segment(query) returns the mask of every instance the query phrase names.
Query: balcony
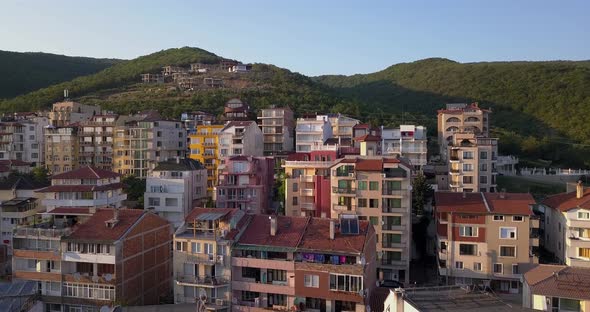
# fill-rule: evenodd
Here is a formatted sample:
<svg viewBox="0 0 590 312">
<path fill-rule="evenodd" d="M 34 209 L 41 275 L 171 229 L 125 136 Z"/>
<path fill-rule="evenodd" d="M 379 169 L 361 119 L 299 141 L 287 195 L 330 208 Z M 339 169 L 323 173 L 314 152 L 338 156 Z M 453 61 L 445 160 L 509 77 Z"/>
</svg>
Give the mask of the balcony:
<svg viewBox="0 0 590 312">
<path fill-rule="evenodd" d="M 382 195 L 388 195 L 401 196 L 405 195 L 408 191 L 407 190 L 397 189 L 389 189 L 386 188 L 382 189 Z"/>
<path fill-rule="evenodd" d="M 223 276 L 204 276 L 186 275 L 182 273 L 178 273 L 176 276 L 177 283 L 189 284 L 194 285 L 208 287 L 216 287 L 225 286 L 230 283 L 230 278 Z"/>
<path fill-rule="evenodd" d="M 264 259 L 250 258 L 236 257 L 232 257 L 231 262 L 232 267 L 246 267 L 257 268 L 270 269 L 290 271 L 295 271 L 295 265 L 292 260 L 280 259 Z"/>
<path fill-rule="evenodd" d="M 342 204 L 344 205 L 337 204 L 333 204 L 333 210 L 340 211 L 354 211 L 356 210 L 356 206 L 351 204 Z"/>
<path fill-rule="evenodd" d="M 240 281 L 232 280 L 232 290 L 245 291 L 265 293 L 284 294 L 284 295 L 295 296 L 295 288 L 290 286 L 289 286 L 287 282 L 281 283 L 263 283 L 251 281 Z"/>
<path fill-rule="evenodd" d="M 42 237 L 45 238 L 53 238 L 58 239 L 64 236 L 71 234 L 73 228 L 53 228 L 53 224 L 45 223 L 43 224 L 39 224 L 35 226 L 17 227 L 14 231 L 14 237 L 27 238 L 38 238 Z"/>
<path fill-rule="evenodd" d="M 460 169 L 450 169 L 449 172 L 452 175 L 459 175 L 461 173 Z"/>
<path fill-rule="evenodd" d="M 314 182 L 314 176 L 310 175 L 300 175 L 299 178 L 300 182 L 306 182 L 310 183 Z"/>
<path fill-rule="evenodd" d="M 462 187 L 462 183 L 458 181 L 451 181 L 450 183 L 450 187 L 453 188 L 457 188 Z"/>
<path fill-rule="evenodd" d="M 349 188 L 347 188 L 333 187 L 332 190 L 333 193 L 338 194 L 356 195 L 356 188 L 347 187 Z"/>
<path fill-rule="evenodd" d="M 382 243 L 382 247 L 385 248 L 405 248 L 406 246 L 406 242 L 399 242 L 383 241 Z"/>
<path fill-rule="evenodd" d="M 406 208 L 400 207 L 394 207 L 386 205 L 382 207 L 382 213 L 404 213 L 406 212 Z"/>
<path fill-rule="evenodd" d="M 449 159 L 451 163 L 459 163 L 460 161 L 460 157 L 459 159 L 458 155 L 451 155 Z"/>
<path fill-rule="evenodd" d="M 404 224 L 395 225 L 391 225 L 385 224 L 386 225 L 382 225 L 382 231 L 405 231 L 406 229 L 406 225 Z"/>
<path fill-rule="evenodd" d="M 355 179 L 356 177 L 356 175 L 354 171 L 340 171 L 336 170 L 334 175 L 338 177 L 345 178 Z"/>
<path fill-rule="evenodd" d="M 223 265 L 225 261 L 225 257 L 221 255 L 207 254 L 200 254 L 202 253 L 195 254 L 191 254 L 186 252 L 178 251 L 174 251 L 174 257 L 180 259 L 184 258 L 187 261 L 209 265 L 219 264 Z"/>
<path fill-rule="evenodd" d="M 316 210 L 316 206 L 315 203 L 301 203 L 300 206 L 301 209 L 304 210 L 311 210 L 315 211 Z"/>
<path fill-rule="evenodd" d="M 313 189 L 301 189 L 301 195 L 304 196 L 311 196 L 311 197 L 315 196 L 315 190 Z"/>
<path fill-rule="evenodd" d="M 385 259 L 381 259 L 380 262 L 381 265 L 386 266 L 404 266 L 408 265 L 408 262 L 401 260 Z"/>
<path fill-rule="evenodd" d="M 114 274 L 107 273 L 105 274 L 92 275 L 89 273 L 71 273 L 67 274 L 64 274 L 64 281 L 67 282 L 81 283 L 90 284 L 104 284 L 115 285 L 117 281 Z"/>
<path fill-rule="evenodd" d="M 63 258 L 62 256 L 63 261 L 80 262 L 94 263 L 109 264 L 115 264 L 115 255 L 107 254 L 80 253 L 78 252 L 66 251 L 68 252 L 63 252 Z"/>
</svg>

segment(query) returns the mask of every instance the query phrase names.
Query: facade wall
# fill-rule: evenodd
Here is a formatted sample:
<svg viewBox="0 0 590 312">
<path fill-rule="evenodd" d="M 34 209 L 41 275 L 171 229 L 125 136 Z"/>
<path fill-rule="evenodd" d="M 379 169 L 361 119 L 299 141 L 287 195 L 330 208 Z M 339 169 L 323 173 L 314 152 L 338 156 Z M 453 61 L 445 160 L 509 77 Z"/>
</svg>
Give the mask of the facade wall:
<svg viewBox="0 0 590 312">
<path fill-rule="evenodd" d="M 218 136 L 219 132 L 224 126 L 220 124 L 218 125 L 197 125 L 196 130 L 194 133 L 189 134 L 189 148 L 190 158 L 200 161 L 204 165 L 207 170 L 207 186 L 208 196 L 212 196 L 214 187 L 217 181 L 217 170 L 219 162 L 219 140 Z"/>
<path fill-rule="evenodd" d="M 448 156 L 447 148 L 449 139 L 454 133 L 464 131 L 475 132 L 484 136 L 485 137 L 489 136 L 489 112 L 478 108 L 469 107 L 464 109 L 449 111 L 447 110 L 439 111 L 438 116 L 438 139 L 440 152 L 443 160 L 448 160 Z"/>
</svg>

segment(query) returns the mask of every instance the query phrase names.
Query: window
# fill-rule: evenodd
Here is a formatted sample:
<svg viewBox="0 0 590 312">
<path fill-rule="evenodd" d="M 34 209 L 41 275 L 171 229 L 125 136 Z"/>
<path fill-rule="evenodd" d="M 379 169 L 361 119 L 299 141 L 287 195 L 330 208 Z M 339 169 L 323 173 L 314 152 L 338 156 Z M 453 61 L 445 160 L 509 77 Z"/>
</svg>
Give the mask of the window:
<svg viewBox="0 0 590 312">
<path fill-rule="evenodd" d="M 471 176 L 463 176 L 463 183 L 470 184 L 474 183 L 473 182 L 473 177 Z"/>
<path fill-rule="evenodd" d="M 298 183 L 293 183 L 293 192 L 298 192 Z"/>
<path fill-rule="evenodd" d="M 580 211 L 578 213 L 578 219 L 590 220 L 590 212 Z"/>
<path fill-rule="evenodd" d="M 477 245 L 471 244 L 460 244 L 460 255 L 477 255 Z"/>
<path fill-rule="evenodd" d="M 177 243 L 176 241 L 176 250 L 179 251 L 186 251 L 187 249 L 187 242 L 182 242 L 178 241 Z"/>
<path fill-rule="evenodd" d="M 516 239 L 517 237 L 516 228 L 514 227 L 500 227 L 500 238 L 503 239 Z"/>
<path fill-rule="evenodd" d="M 463 269 L 463 262 L 461 261 L 456 261 L 455 264 L 455 268 L 458 269 Z"/>
<path fill-rule="evenodd" d="M 319 276 L 317 275 L 306 275 L 308 274 L 304 275 L 304 283 L 305 287 L 308 287 L 319 288 Z"/>
<path fill-rule="evenodd" d="M 477 237 L 478 235 L 478 227 L 468 226 L 461 225 L 459 228 L 459 235 L 462 237 Z"/>
<path fill-rule="evenodd" d="M 369 216 L 370 223 L 373 225 L 379 225 L 379 217 L 371 216 L 370 218 Z"/>
<path fill-rule="evenodd" d="M 192 242 L 191 245 L 191 251 L 193 254 L 200 253 L 201 251 L 200 249 L 201 245 L 200 243 Z"/>
<path fill-rule="evenodd" d="M 160 206 L 160 198 L 154 198 L 150 197 L 149 199 L 148 197 L 148 205 L 151 206 Z"/>
<path fill-rule="evenodd" d="M 512 267 L 512 274 L 519 274 L 518 265 L 519 264 L 513 264 Z"/>
<path fill-rule="evenodd" d="M 379 190 L 379 182 L 374 181 L 370 181 L 372 182 L 369 182 L 369 190 L 374 190 L 372 191 Z"/>
<path fill-rule="evenodd" d="M 481 164 L 480 167 L 480 171 L 484 172 L 487 171 L 487 164 L 483 163 L 485 164 Z"/>
<path fill-rule="evenodd" d="M 500 246 L 500 256 L 503 257 L 516 257 L 516 247 L 514 246 Z"/>
<path fill-rule="evenodd" d="M 379 200 L 377 199 L 369 199 L 369 208 L 377 208 L 379 207 L 378 202 L 379 204 Z"/>
<path fill-rule="evenodd" d="M 367 207 L 367 199 L 363 198 L 359 198 L 357 201 L 358 203 L 358 207 Z"/>
<path fill-rule="evenodd" d="M 503 272 L 503 264 L 499 263 L 494 263 L 493 268 L 493 272 L 496 273 L 502 274 Z"/>
<path fill-rule="evenodd" d="M 480 154 L 480 159 L 487 159 L 488 157 L 487 151 L 481 151 Z"/>
<path fill-rule="evenodd" d="M 178 206 L 178 199 L 176 198 L 166 198 L 165 201 L 165 206 L 170 207 L 174 207 Z"/>
<path fill-rule="evenodd" d="M 352 292 L 356 293 L 363 289 L 363 277 L 361 276 L 348 275 L 338 274 L 330 274 L 330 290 Z"/>
<path fill-rule="evenodd" d="M 359 181 L 357 182 L 358 190 L 366 190 L 367 188 L 367 181 Z"/>
<path fill-rule="evenodd" d="M 473 268 L 474 271 L 482 271 L 482 264 L 477 262 L 475 262 Z"/>
<path fill-rule="evenodd" d="M 494 215 L 493 218 L 494 221 L 504 221 L 504 216 L 502 215 Z"/>
<path fill-rule="evenodd" d="M 487 181 L 487 176 L 480 176 L 480 182 L 481 184 L 485 184 L 489 183 Z"/>
<path fill-rule="evenodd" d="M 513 222 L 520 222 L 524 221 L 524 217 L 522 216 L 513 216 L 512 219 Z"/>
<path fill-rule="evenodd" d="M 579 300 L 563 298 L 559 298 L 559 311 L 581 311 L 581 305 Z"/>
<path fill-rule="evenodd" d="M 463 159 L 473 159 L 473 152 L 469 151 L 464 151 L 463 154 Z"/>
<path fill-rule="evenodd" d="M 578 248 L 578 256 L 584 258 L 590 258 L 590 248 Z"/>
<path fill-rule="evenodd" d="M 204 253 L 207 254 L 214 254 L 213 244 L 209 243 L 205 243 L 203 244 L 204 248 Z"/>
<path fill-rule="evenodd" d="M 469 172 L 473 171 L 473 164 L 463 164 L 463 171 L 465 172 Z"/>
<path fill-rule="evenodd" d="M 260 293 L 256 292 L 246 291 L 241 291 L 242 295 L 241 297 L 242 301 L 247 301 L 254 302 L 256 298 L 258 298 L 260 297 Z"/>
<path fill-rule="evenodd" d="M 298 197 L 293 197 L 292 201 L 292 205 L 297 206 L 298 204 Z"/>
</svg>

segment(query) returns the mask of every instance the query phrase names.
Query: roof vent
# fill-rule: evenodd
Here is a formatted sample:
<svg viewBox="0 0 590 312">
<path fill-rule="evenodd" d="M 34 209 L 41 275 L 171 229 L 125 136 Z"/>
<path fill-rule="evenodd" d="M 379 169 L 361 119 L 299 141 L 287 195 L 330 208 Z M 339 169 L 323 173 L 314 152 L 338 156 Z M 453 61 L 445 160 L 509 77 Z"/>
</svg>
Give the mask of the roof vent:
<svg viewBox="0 0 590 312">
<path fill-rule="evenodd" d="M 109 220 L 105 221 L 105 226 L 108 228 L 114 228 L 119 221 L 119 210 L 118 208 L 114 208 L 113 211 L 113 218 Z"/>
<path fill-rule="evenodd" d="M 270 222 L 270 234 L 271 236 L 275 236 L 277 231 L 277 217 L 275 216 L 269 216 Z"/>
</svg>

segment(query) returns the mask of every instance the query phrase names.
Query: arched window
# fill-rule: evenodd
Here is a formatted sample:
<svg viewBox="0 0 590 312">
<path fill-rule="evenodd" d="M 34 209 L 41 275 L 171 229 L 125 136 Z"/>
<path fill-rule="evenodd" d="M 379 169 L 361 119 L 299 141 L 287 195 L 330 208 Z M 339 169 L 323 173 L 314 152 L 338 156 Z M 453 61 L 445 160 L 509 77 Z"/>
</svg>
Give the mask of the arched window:
<svg viewBox="0 0 590 312">
<path fill-rule="evenodd" d="M 455 132 L 459 130 L 459 128 L 455 126 L 450 126 L 452 127 L 448 127 L 446 131 L 449 132 Z"/>
<path fill-rule="evenodd" d="M 479 120 L 479 118 L 471 116 L 467 118 L 464 120 L 467 122 L 478 122 Z"/>
<path fill-rule="evenodd" d="M 460 122 L 460 119 L 456 117 L 450 117 L 452 118 L 448 118 L 447 121 L 448 122 Z"/>
</svg>

